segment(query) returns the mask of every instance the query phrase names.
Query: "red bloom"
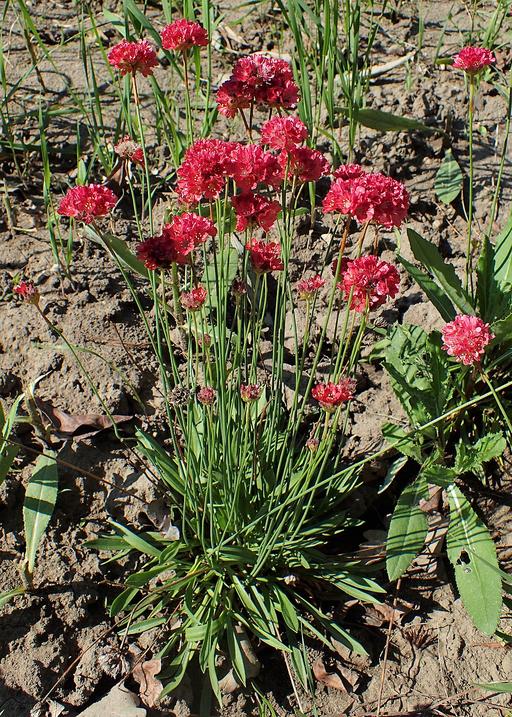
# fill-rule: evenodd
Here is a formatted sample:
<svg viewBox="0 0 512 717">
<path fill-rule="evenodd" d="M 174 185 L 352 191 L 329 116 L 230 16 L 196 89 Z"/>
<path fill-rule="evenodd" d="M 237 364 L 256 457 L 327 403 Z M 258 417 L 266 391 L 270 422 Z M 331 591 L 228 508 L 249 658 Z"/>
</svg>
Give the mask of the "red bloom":
<svg viewBox="0 0 512 717">
<path fill-rule="evenodd" d="M 204 405 L 211 405 L 214 403 L 216 396 L 216 392 L 214 388 L 208 387 L 202 387 L 197 393 L 197 397 L 198 401 Z"/>
<path fill-rule="evenodd" d="M 158 61 L 156 53 L 151 44 L 146 40 L 140 40 L 137 42 L 131 42 L 123 40 L 111 49 L 107 56 L 109 63 L 118 69 L 123 77 L 128 73 L 134 73 L 138 72 L 144 76 L 149 76 L 153 74 L 153 68 L 158 65 Z"/>
<path fill-rule="evenodd" d="M 494 54 L 488 49 L 479 47 L 467 46 L 462 49 L 454 57 L 453 67 L 460 69 L 472 75 L 479 73 L 482 70 L 496 61 Z"/>
<path fill-rule="evenodd" d="M 377 174 L 362 173 L 354 178 L 348 179 L 337 178 L 332 184 L 323 202 L 324 213 L 336 212 L 353 217 L 360 223 L 371 221 L 388 229 L 400 226 L 407 215 L 409 204 L 409 196 L 403 184 L 385 175 Z"/>
<path fill-rule="evenodd" d="M 284 268 L 284 264 L 281 258 L 281 245 L 276 242 L 266 242 L 253 239 L 246 243 L 246 248 L 249 252 L 251 261 L 253 268 L 256 273 L 265 273 L 275 271 L 282 271 Z"/>
<path fill-rule="evenodd" d="M 131 139 L 129 135 L 126 135 L 113 147 L 117 155 L 124 160 L 128 160 L 140 165 L 142 167 L 144 167 L 144 154 L 141 146 Z"/>
<path fill-rule="evenodd" d="M 199 310 L 205 302 L 207 297 L 207 292 L 205 288 L 201 286 L 198 286 L 188 292 L 182 292 L 180 299 L 180 303 L 186 310 L 193 311 Z"/>
<path fill-rule="evenodd" d="M 116 204 L 118 199 L 112 190 L 105 186 L 97 184 L 72 187 L 61 200 L 57 212 L 61 215 L 75 218 L 87 224 L 91 223 L 95 217 L 101 217 L 107 215 Z"/>
<path fill-rule="evenodd" d="M 396 268 L 391 264 L 379 259 L 373 255 L 369 255 L 346 261 L 342 266 L 341 273 L 341 281 L 338 285 L 344 294 L 344 298 L 348 300 L 352 291 L 350 308 L 361 313 L 367 309 L 374 309 L 384 304 L 388 297 L 393 297 L 398 293 L 400 277 Z"/>
<path fill-rule="evenodd" d="M 263 391 L 263 387 L 258 384 L 240 384 L 240 392 L 241 396 L 244 401 L 249 402 L 255 401 L 259 399 Z"/>
<path fill-rule="evenodd" d="M 247 293 L 247 284 L 243 280 L 239 279 L 235 279 L 232 284 L 232 290 L 236 301 L 239 301 L 241 297 Z"/>
<path fill-rule="evenodd" d="M 218 231 L 210 220 L 193 213 L 185 213 L 174 217 L 172 223 L 164 226 L 161 234 L 150 238 L 141 243 L 137 248 L 137 256 L 149 270 L 154 270 L 158 268 L 167 269 L 174 263 L 183 264 L 189 263 L 191 252 L 207 240 L 208 236 L 214 237 Z"/>
<path fill-rule="evenodd" d="M 216 100 L 219 112 L 226 117 L 230 118 L 234 118 L 239 110 L 248 109 L 253 101 L 253 93 L 250 87 L 244 83 L 236 79 L 230 78 L 221 85 L 218 90 L 216 96 Z"/>
<path fill-rule="evenodd" d="M 480 362 L 481 358 L 484 354 L 486 347 L 494 337 L 490 330 L 490 326 L 478 317 L 467 315 L 458 315 L 453 321 L 445 325 L 442 330 L 443 343 L 442 348 L 451 356 L 455 357 L 457 361 L 465 365 L 471 365 Z"/>
<path fill-rule="evenodd" d="M 284 173 L 288 165 L 288 176 L 295 176 L 301 182 L 312 182 L 329 173 L 330 167 L 328 162 L 320 151 L 306 147 L 296 147 L 288 153 L 282 152 L 279 159 Z"/>
<path fill-rule="evenodd" d="M 297 289 L 299 293 L 299 298 L 307 301 L 313 298 L 314 294 L 318 291 L 324 286 L 326 282 L 321 276 L 317 274 L 312 277 L 308 278 L 302 278 L 297 284 Z"/>
<path fill-rule="evenodd" d="M 179 19 L 166 26 L 161 32 L 162 45 L 164 49 L 178 51 L 185 51 L 193 47 L 203 47 L 208 45 L 209 41 L 207 32 L 203 26 L 197 22 L 190 21 L 186 19 Z"/>
<path fill-rule="evenodd" d="M 267 199 L 264 195 L 258 194 L 251 192 L 244 192 L 231 198 L 231 202 L 237 216 L 236 231 L 243 231 L 249 227 L 256 225 L 260 227 L 267 233 L 274 224 L 281 210 L 281 206 L 279 202 Z"/>
<path fill-rule="evenodd" d="M 318 384 L 314 386 L 311 392 L 312 397 L 318 401 L 323 409 L 329 412 L 333 412 L 336 408 L 352 399 L 355 391 L 356 383 L 353 379 L 345 378 L 336 383 L 329 382 L 324 384 Z"/>
<path fill-rule="evenodd" d="M 276 188 L 282 184 L 282 174 L 279 162 L 275 156 L 256 145 L 249 145 L 235 144 L 230 156 L 228 173 L 243 192 L 251 191 L 261 184 Z"/>
<path fill-rule="evenodd" d="M 345 180 L 352 179 L 356 178 L 364 174 L 363 168 L 357 164 L 354 163 L 350 164 L 340 165 L 335 171 L 333 176 L 336 178 L 345 179 Z"/>
<path fill-rule="evenodd" d="M 39 292 L 33 283 L 34 282 L 23 280 L 13 287 L 13 292 L 22 298 L 24 302 L 33 304 L 38 305 L 40 297 Z"/>
<path fill-rule="evenodd" d="M 177 189 L 180 200 L 187 204 L 193 205 L 204 199 L 212 200 L 219 197 L 224 188 L 227 174 L 227 167 L 229 158 L 235 143 L 212 139 L 202 139 L 197 141 L 186 151 L 184 159 L 177 171 L 178 178 Z"/>
<path fill-rule="evenodd" d="M 219 111 L 226 116 L 233 117 L 238 109 L 244 109 L 252 104 L 283 108 L 290 108 L 295 107 L 298 101 L 298 88 L 293 79 L 293 74 L 290 66 L 286 61 L 259 54 L 254 54 L 237 60 L 230 79 L 221 86 L 217 95 L 217 101 L 219 105 Z"/>
<path fill-rule="evenodd" d="M 284 117 L 277 117 L 270 119 L 264 123 L 261 129 L 261 137 L 260 141 L 262 145 L 267 145 L 276 150 L 284 150 L 289 151 L 302 144 L 308 137 L 308 131 L 306 126 L 298 117 L 290 116 Z"/>
</svg>

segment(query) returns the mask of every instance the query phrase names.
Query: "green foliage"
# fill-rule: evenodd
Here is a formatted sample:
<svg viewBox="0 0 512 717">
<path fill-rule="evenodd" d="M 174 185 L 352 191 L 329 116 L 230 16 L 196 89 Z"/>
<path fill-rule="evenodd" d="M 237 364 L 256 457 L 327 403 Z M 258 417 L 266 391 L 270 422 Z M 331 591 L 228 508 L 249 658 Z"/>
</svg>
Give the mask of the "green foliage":
<svg viewBox="0 0 512 717">
<path fill-rule="evenodd" d="M 395 507 L 391 520 L 388 533 L 386 548 L 386 569 L 390 580 L 395 580 L 401 577 L 407 569 L 414 558 L 422 549 L 427 533 L 428 528 L 426 515 L 419 506 L 420 499 L 428 500 L 428 486 L 424 477 L 420 475 L 416 480 L 403 491 Z"/>
<path fill-rule="evenodd" d="M 462 189 L 463 183 L 463 176 L 462 171 L 458 163 L 454 157 L 451 150 L 448 149 L 436 175 L 434 186 L 436 194 L 443 203 L 450 204 L 458 197 Z"/>
<path fill-rule="evenodd" d="M 49 451 L 39 457 L 36 462 L 26 490 L 23 508 L 23 515 L 26 547 L 24 563 L 24 568 L 29 577 L 34 571 L 36 555 L 40 542 L 54 510 L 58 492 L 58 479 L 57 464 L 55 460 L 56 452 Z"/>
</svg>

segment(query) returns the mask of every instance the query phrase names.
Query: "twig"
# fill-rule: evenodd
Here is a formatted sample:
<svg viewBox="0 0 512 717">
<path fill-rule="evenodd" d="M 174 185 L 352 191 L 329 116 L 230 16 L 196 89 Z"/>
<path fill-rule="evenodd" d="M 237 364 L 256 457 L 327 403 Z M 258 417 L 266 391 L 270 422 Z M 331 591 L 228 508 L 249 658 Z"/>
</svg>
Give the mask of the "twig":
<svg viewBox="0 0 512 717">
<path fill-rule="evenodd" d="M 387 633 L 381 677 L 378 698 L 376 717 L 381 717 L 381 709 L 384 686 L 384 682 L 386 673 L 389 650 L 391 639 L 391 635 L 394 624 L 394 619 L 397 601 L 401 583 L 401 579 L 399 579 L 396 586 L 395 595 L 393 601 L 393 607 Z"/>
</svg>

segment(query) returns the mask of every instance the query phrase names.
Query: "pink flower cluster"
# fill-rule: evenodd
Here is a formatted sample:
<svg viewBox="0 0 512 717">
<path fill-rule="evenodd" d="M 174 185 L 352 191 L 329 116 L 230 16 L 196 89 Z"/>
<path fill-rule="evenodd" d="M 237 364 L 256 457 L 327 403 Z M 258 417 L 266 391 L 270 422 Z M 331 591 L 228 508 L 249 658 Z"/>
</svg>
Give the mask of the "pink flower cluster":
<svg viewBox="0 0 512 717">
<path fill-rule="evenodd" d="M 323 409 L 328 412 L 333 412 L 339 406 L 347 402 L 353 398 L 356 385 L 355 381 L 349 378 L 345 378 L 336 383 L 329 382 L 324 384 L 318 384 L 314 386 L 311 392 L 312 397 L 318 401 Z"/>
<path fill-rule="evenodd" d="M 39 292 L 35 286 L 32 281 L 22 280 L 13 287 L 13 292 L 17 295 L 22 298 L 24 302 L 36 305 L 38 305 L 40 297 Z"/>
<path fill-rule="evenodd" d="M 281 204 L 277 201 L 268 199 L 266 196 L 251 191 L 244 192 L 231 198 L 231 203 L 235 211 L 237 219 L 236 227 L 237 231 L 243 231 L 254 226 L 259 226 L 266 232 L 270 231 L 276 220 L 281 210 Z"/>
<path fill-rule="evenodd" d="M 177 188 L 178 198 L 185 204 L 194 205 L 203 200 L 214 200 L 218 198 L 224 189 L 228 174 L 229 160 L 235 143 L 212 139 L 200 139 L 187 149 L 182 163 L 177 172 L 178 177 Z"/>
<path fill-rule="evenodd" d="M 409 195 L 403 184 L 398 181 L 379 173 L 366 173 L 357 165 L 346 165 L 341 167 L 336 171 L 334 180 L 323 202 L 323 209 L 325 213 L 336 212 L 350 217 L 361 223 L 371 222 L 386 228 L 399 227 L 407 216 L 409 205 Z"/>
<path fill-rule="evenodd" d="M 251 239 L 246 245 L 254 271 L 258 274 L 267 273 L 274 271 L 281 271 L 285 268 L 281 256 L 281 245 L 277 242 L 267 242 L 259 240 Z"/>
<path fill-rule="evenodd" d="M 180 300 L 181 305 L 188 311 L 198 311 L 202 307 L 206 300 L 207 296 L 207 292 L 205 288 L 201 286 L 197 286 L 190 291 L 181 293 Z"/>
<path fill-rule="evenodd" d="M 486 347 L 494 337 L 488 324 L 478 317 L 469 315 L 458 315 L 453 321 L 445 325 L 442 330 L 443 343 L 442 347 L 449 355 L 454 357 L 459 362 L 467 366 L 480 363 L 481 359 L 485 352 Z"/>
<path fill-rule="evenodd" d="M 297 289 L 300 299 L 307 301 L 310 301 L 314 296 L 326 283 L 324 279 L 319 275 L 314 275 L 313 277 L 301 279 L 297 284 Z"/>
<path fill-rule="evenodd" d="M 286 61 L 259 54 L 253 54 L 238 60 L 233 69 L 231 77 L 219 87 L 216 98 L 219 112 L 229 118 L 233 118 L 239 110 L 247 109 L 253 105 L 257 105 L 276 108 L 294 108 L 298 101 L 298 88 L 293 79 L 293 74 L 290 66 Z"/>
<path fill-rule="evenodd" d="M 153 68 L 158 65 L 158 60 L 154 47 L 146 40 L 140 40 L 137 42 L 131 42 L 126 40 L 122 40 L 109 51 L 107 58 L 110 64 L 120 71 L 121 77 L 129 73 L 134 75 L 138 72 L 144 76 L 149 76 L 153 74 Z"/>
<path fill-rule="evenodd" d="M 149 270 L 170 268 L 173 263 L 182 264 L 190 263 L 190 255 L 195 249 L 206 241 L 208 237 L 214 237 L 217 231 L 213 223 L 208 219 L 194 213 L 184 213 L 174 217 L 172 223 L 163 226 L 161 234 L 152 237 L 140 243 L 137 248 L 137 256 Z"/>
<path fill-rule="evenodd" d="M 395 266 L 372 255 L 367 255 L 351 260 L 344 258 L 341 263 L 339 274 L 340 281 L 338 285 L 346 300 L 350 300 L 350 308 L 362 314 L 367 308 L 370 310 L 375 309 L 384 304 L 388 297 L 393 298 L 398 293 L 400 279 L 399 274 Z M 337 259 L 332 267 L 336 271 Z"/>
<path fill-rule="evenodd" d="M 107 215 L 116 204 L 118 199 L 112 190 L 105 186 L 97 184 L 91 184 L 89 185 L 82 185 L 71 188 L 61 200 L 57 210 L 58 214 L 74 218 L 88 224 L 92 222 L 95 217 L 101 217 Z"/>
<path fill-rule="evenodd" d="M 460 69 L 471 75 L 474 75 L 480 72 L 486 67 L 494 63 L 496 59 L 493 53 L 489 50 L 485 48 L 471 46 L 467 46 L 462 49 L 454 56 L 453 67 Z"/>
<path fill-rule="evenodd" d="M 263 391 L 263 387 L 258 384 L 240 384 L 240 394 L 242 399 L 246 402 L 251 402 L 255 401 L 259 399 Z"/>
<path fill-rule="evenodd" d="M 162 48 L 180 52 L 186 51 L 193 47 L 203 47 L 209 45 L 209 38 L 206 30 L 200 23 L 183 19 L 179 19 L 166 26 L 161 32 Z"/>
</svg>

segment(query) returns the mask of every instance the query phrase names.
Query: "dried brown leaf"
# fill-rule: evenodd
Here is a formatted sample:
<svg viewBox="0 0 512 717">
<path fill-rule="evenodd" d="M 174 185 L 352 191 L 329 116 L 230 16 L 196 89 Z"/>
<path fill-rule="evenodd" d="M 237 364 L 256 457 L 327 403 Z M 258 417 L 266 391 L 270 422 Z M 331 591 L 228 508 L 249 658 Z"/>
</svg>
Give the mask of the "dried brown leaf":
<svg viewBox="0 0 512 717">
<path fill-rule="evenodd" d="M 343 666 L 339 668 L 339 674 L 334 672 L 327 672 L 324 663 L 320 657 L 312 664 L 313 673 L 317 681 L 331 688 L 336 689 L 348 694 L 356 690 L 359 684 L 360 676 L 354 671 Z"/>
<path fill-rule="evenodd" d="M 136 665 L 133 671 L 133 677 L 139 684 L 139 695 L 145 704 L 152 708 L 156 706 L 160 695 L 163 689 L 162 682 L 155 677 L 160 673 L 162 667 L 160 659 L 152 659 Z"/>
<path fill-rule="evenodd" d="M 376 604 L 366 607 L 365 622 L 368 624 L 380 627 L 391 622 L 396 625 L 401 625 L 404 617 L 414 609 L 414 604 L 404 601 L 397 601 L 394 607 L 384 603 Z"/>
<path fill-rule="evenodd" d="M 34 399 L 39 410 L 48 419 L 55 430 L 55 434 L 60 438 L 73 438 L 77 440 L 83 439 L 92 436 L 101 431 L 112 427 L 113 423 L 117 424 L 124 423 L 131 420 L 134 417 L 130 415 L 112 415 L 113 421 L 107 415 L 97 414 L 81 414 L 73 415 L 53 406 L 50 401 L 43 401 L 39 399 Z"/>
</svg>

